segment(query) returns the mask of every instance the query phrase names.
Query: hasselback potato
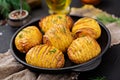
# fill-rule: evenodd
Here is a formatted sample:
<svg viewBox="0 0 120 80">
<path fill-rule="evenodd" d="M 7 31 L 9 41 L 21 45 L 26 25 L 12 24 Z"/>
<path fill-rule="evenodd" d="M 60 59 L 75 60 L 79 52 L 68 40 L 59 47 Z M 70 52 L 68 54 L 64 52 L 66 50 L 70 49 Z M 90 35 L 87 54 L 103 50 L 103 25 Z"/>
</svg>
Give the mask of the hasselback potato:
<svg viewBox="0 0 120 80">
<path fill-rule="evenodd" d="M 55 15 L 50 15 L 45 17 L 42 19 L 41 20 L 39 23 L 39 25 L 41 29 L 44 33 L 48 31 L 50 28 L 55 26 L 61 24 L 68 28 L 68 29 L 72 29 L 71 28 L 73 25 L 73 21 L 71 17 L 63 14 L 53 14 Z"/>
<path fill-rule="evenodd" d="M 87 17 L 83 17 L 85 18 L 80 18 L 80 19 L 76 21 L 72 29 L 72 31 L 75 35 L 75 37 L 79 37 L 88 35 L 94 38 L 94 39 L 98 39 L 100 37 L 101 33 L 101 29 L 98 23 L 95 19 Z"/>
<path fill-rule="evenodd" d="M 16 35 L 15 40 L 15 45 L 18 50 L 23 53 L 25 53 L 31 48 L 36 45 L 40 44 L 42 41 L 42 34 L 36 26 L 29 26 L 23 29 Z"/>
<path fill-rule="evenodd" d="M 99 45 L 96 40 L 89 36 L 83 36 L 85 37 L 80 37 L 74 40 L 69 47 L 67 51 L 67 52 L 69 59 L 75 63 L 79 64 L 82 63 L 86 62 L 90 60 L 100 54 L 101 50 L 100 46 Z"/>
<path fill-rule="evenodd" d="M 101 48 L 96 39 L 98 39 L 99 38 L 101 34 L 101 30 L 100 26 L 96 20 L 92 18 L 87 17 L 81 18 L 78 20 L 73 24 L 73 21 L 71 17 L 63 14 L 53 14 L 55 15 L 50 15 L 45 17 L 39 21 L 37 22 L 39 23 L 34 25 L 39 25 L 38 27 L 36 26 L 29 26 L 25 27 L 19 31 L 15 38 L 15 46 L 17 49 L 18 50 L 23 53 L 26 53 L 25 56 L 26 63 L 31 64 L 29 65 L 36 66 L 42 68 L 61 68 L 67 65 L 69 65 L 69 63 L 67 64 L 67 62 L 70 61 L 70 67 L 71 65 L 72 67 L 73 63 L 78 64 L 84 63 L 94 58 L 100 54 L 101 50 Z M 67 60 L 69 60 L 65 62 L 65 59 Z M 41 33 L 42 32 L 44 33 Z"/>
<path fill-rule="evenodd" d="M 38 45 L 32 48 L 27 52 L 26 57 L 26 62 L 29 64 L 40 67 L 47 68 L 59 68 L 64 66 L 65 61 L 64 56 L 62 52 L 56 48 L 55 47 L 44 44 L 45 45 Z"/>
<path fill-rule="evenodd" d="M 70 31 L 69 32 L 69 28 L 68 30 L 64 25 L 57 25 L 51 28 L 51 29 L 47 31 L 43 37 L 43 43 L 50 45 L 52 45 L 60 50 L 64 52 L 66 52 L 67 49 L 73 40 L 73 37 Z"/>
</svg>

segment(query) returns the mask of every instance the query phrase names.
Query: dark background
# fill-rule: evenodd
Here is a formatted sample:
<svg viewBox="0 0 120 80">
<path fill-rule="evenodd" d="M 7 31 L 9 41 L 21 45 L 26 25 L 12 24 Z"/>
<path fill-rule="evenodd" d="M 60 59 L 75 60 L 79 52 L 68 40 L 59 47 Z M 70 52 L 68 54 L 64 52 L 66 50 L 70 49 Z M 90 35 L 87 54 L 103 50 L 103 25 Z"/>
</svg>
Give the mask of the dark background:
<svg viewBox="0 0 120 80">
<path fill-rule="evenodd" d="M 92 77 L 94 78 L 96 76 L 100 77 L 103 76 L 107 79 L 105 80 L 120 80 L 120 75 L 119 77 L 120 73 L 120 45 L 115 45 L 117 46 L 113 46 L 109 49 L 108 50 L 103 57 L 101 64 L 95 69 L 90 71 L 85 72 L 81 72 L 80 76 L 79 74 L 79 79 L 83 80 L 87 80 L 87 79 Z M 0 53 L 2 53 L 6 52 L 9 48 L 10 41 L 12 36 L 16 31 L 19 28 L 12 28 L 11 26 L 7 25 L 3 26 L 0 26 L 0 33 L 2 33 L 2 35 L 0 35 Z M 107 12 L 111 14 L 113 14 L 118 17 L 120 17 L 120 0 L 102 0 L 102 2 L 98 5 L 95 7 L 102 9 L 102 10 Z M 39 19 L 43 17 L 44 16 L 48 15 L 48 9 L 45 3 L 45 0 L 42 0 L 42 3 L 40 7 L 32 10 L 30 14 L 31 16 L 31 20 L 36 19 L 34 18 L 39 18 Z M 72 0 L 71 8 L 72 7 L 81 7 L 83 4 L 79 1 L 81 0 Z"/>
</svg>

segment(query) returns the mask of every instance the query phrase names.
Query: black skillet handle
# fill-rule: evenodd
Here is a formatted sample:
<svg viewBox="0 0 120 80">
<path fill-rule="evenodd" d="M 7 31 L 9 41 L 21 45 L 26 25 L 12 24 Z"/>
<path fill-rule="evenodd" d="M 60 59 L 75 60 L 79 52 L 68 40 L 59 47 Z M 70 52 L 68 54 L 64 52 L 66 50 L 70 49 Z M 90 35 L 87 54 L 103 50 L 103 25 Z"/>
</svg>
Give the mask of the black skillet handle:
<svg viewBox="0 0 120 80">
<path fill-rule="evenodd" d="M 83 71 L 81 72 L 86 71 L 87 71 L 91 70 L 95 68 L 100 64 L 101 60 L 101 58 L 96 59 L 98 60 L 94 60 L 96 61 L 91 63 L 91 64 L 78 67 L 79 68 L 72 69 L 72 71 L 79 72 Z"/>
</svg>

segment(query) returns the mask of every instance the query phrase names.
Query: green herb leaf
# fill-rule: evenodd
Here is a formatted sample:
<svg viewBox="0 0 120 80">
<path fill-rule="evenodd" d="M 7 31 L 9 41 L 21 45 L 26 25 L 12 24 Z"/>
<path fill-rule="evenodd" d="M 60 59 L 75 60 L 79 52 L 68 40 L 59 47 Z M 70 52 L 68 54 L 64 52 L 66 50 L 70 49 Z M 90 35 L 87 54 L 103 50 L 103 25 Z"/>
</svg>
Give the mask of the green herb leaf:
<svg viewBox="0 0 120 80">
<path fill-rule="evenodd" d="M 0 3 L 0 8 L 1 6 L 0 10 L 0 14 L 4 16 L 2 17 L 7 17 L 10 11 L 10 7 L 11 9 L 9 2 L 8 4 L 6 0 L 1 0 Z"/>
<path fill-rule="evenodd" d="M 97 16 L 97 19 L 104 23 L 104 24 L 113 23 L 111 22 L 116 22 L 120 24 L 120 18 L 117 18 L 110 15 L 101 14 Z"/>
<path fill-rule="evenodd" d="M 10 2 L 14 9 L 20 9 L 20 0 L 11 0 Z M 29 12 L 30 11 L 30 7 L 25 0 L 22 0 L 22 7 L 23 9 L 28 11 Z"/>
<path fill-rule="evenodd" d="M 19 38 L 23 38 L 23 35 L 21 34 L 20 33 Z"/>
<path fill-rule="evenodd" d="M 26 1 L 24 0 L 22 4 L 24 6 L 22 6 L 25 11 L 26 9 L 29 13 L 30 10 L 30 7 Z"/>
<path fill-rule="evenodd" d="M 62 19 L 62 17 L 60 16 L 56 16 L 60 19 Z"/>
<path fill-rule="evenodd" d="M 51 50 L 48 52 L 52 53 L 55 53 L 56 51 L 56 49 Z"/>
<path fill-rule="evenodd" d="M 17 9 L 20 9 L 20 0 L 0 0 L 0 15 L 4 16 L 3 17 L 3 18 L 7 18 L 10 11 Z M 27 0 L 23 0 L 22 3 L 22 5 L 23 9 L 28 11 L 29 12 L 30 11 L 30 7 L 26 1 Z"/>
</svg>

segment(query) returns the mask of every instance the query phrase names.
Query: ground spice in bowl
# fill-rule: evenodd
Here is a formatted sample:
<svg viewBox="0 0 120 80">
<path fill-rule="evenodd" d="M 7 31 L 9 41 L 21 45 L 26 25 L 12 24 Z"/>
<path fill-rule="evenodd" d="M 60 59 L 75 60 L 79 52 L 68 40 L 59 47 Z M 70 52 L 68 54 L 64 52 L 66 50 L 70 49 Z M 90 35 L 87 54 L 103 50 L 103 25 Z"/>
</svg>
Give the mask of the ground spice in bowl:
<svg viewBox="0 0 120 80">
<path fill-rule="evenodd" d="M 29 19 L 30 21 L 30 16 L 28 12 L 29 11 L 23 10 L 20 12 L 20 10 L 13 10 L 15 11 L 10 12 L 8 16 L 8 21 L 7 19 L 8 24 L 12 27 L 19 27 L 27 23 L 28 23 Z"/>
</svg>

